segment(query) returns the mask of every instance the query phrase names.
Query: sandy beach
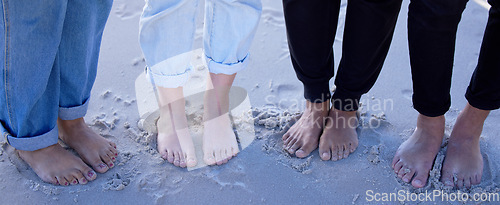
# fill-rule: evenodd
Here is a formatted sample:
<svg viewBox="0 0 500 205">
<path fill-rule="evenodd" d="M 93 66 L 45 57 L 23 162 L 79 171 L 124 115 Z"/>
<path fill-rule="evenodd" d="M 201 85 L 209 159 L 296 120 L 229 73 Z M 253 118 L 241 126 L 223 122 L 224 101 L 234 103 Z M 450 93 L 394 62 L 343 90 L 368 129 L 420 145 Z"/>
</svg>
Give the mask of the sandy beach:
<svg viewBox="0 0 500 205">
<path fill-rule="evenodd" d="M 103 37 L 97 78 L 94 87 L 86 120 L 89 125 L 103 136 L 117 144 L 119 151 L 117 166 L 88 184 L 65 187 L 51 185 L 41 181 L 36 175 L 15 153 L 12 147 L 7 145 L 4 139 L 0 139 L 0 204 L 388 204 L 397 203 L 410 204 L 427 203 L 436 204 L 449 203 L 438 196 L 431 201 L 414 201 L 410 198 L 401 202 L 370 201 L 375 193 L 404 193 L 408 195 L 433 192 L 439 192 L 451 194 L 464 193 L 471 198 L 466 204 L 499 204 L 500 199 L 494 197 L 489 201 L 472 201 L 473 195 L 493 195 L 500 193 L 500 111 L 493 111 L 486 120 L 480 142 L 484 163 L 482 182 L 469 190 L 446 189 L 439 180 L 446 142 L 436 158 L 427 186 L 421 189 L 415 189 L 398 179 L 391 167 L 391 161 L 399 145 L 413 133 L 418 113 L 411 106 L 412 85 L 406 32 L 408 0 L 404 0 L 391 47 L 378 81 L 370 92 L 364 95 L 359 113 L 361 121 L 358 131 L 360 145 L 357 150 L 346 159 L 335 162 L 321 160 L 316 149 L 309 158 L 301 159 L 295 158 L 283 151 L 281 137 L 299 115 L 304 103 L 302 84 L 297 80 L 290 61 L 281 1 L 277 0 L 262 0 L 263 10 L 261 19 L 251 51 L 249 67 L 238 73 L 234 84 L 237 94 L 243 93 L 233 111 L 233 126 L 239 138 L 241 153 L 223 166 L 199 166 L 194 169 L 178 168 L 161 159 L 156 150 L 155 134 L 151 130 L 151 119 L 144 119 L 154 114 L 155 99 L 143 75 L 145 64 L 138 40 L 139 17 L 144 4 L 144 0 L 115 0 Z M 459 26 L 451 91 L 452 107 L 446 114 L 446 137 L 448 137 L 460 111 L 467 103 L 464 94 L 476 65 L 488 13 L 482 0 L 469 1 Z M 187 111 L 190 128 L 195 139 L 201 137 L 201 107 L 193 96 Z M 194 66 L 196 71 L 191 77 L 188 95 L 195 96 L 197 91 L 203 88 L 203 77 L 207 70 L 201 62 Z M 334 46 L 336 65 L 340 60 L 346 1 L 343 0 L 338 32 Z M 202 46 L 203 15 L 198 15 L 193 62 L 199 60 L 196 56 Z M 204 3 L 200 3 L 198 10 L 202 13 Z M 458 198 L 451 203 L 462 204 Z"/>
</svg>

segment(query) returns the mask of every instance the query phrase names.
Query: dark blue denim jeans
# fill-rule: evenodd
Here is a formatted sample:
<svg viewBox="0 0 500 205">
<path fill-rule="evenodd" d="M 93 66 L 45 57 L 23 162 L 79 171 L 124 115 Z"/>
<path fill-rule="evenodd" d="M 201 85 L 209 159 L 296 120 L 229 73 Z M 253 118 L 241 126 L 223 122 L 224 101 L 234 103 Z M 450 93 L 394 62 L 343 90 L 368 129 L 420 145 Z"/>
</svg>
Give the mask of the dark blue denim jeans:
<svg viewBox="0 0 500 205">
<path fill-rule="evenodd" d="M 35 0 L 1 0 L 0 59 L 1 64 L 0 109 L 0 130 L 9 143 L 17 149 L 31 151 L 47 147 L 58 142 L 57 119 L 71 120 L 83 117 L 86 113 L 91 89 L 95 79 L 102 34 L 112 5 L 112 0 Z"/>
</svg>

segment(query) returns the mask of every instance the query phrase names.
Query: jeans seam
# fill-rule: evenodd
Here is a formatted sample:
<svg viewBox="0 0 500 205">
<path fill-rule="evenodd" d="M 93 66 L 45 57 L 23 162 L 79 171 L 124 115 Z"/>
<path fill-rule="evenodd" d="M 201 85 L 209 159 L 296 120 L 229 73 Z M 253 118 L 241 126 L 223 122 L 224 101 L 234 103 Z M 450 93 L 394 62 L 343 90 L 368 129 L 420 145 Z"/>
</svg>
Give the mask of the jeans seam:
<svg viewBox="0 0 500 205">
<path fill-rule="evenodd" d="M 9 17 L 8 4 L 8 0 L 2 0 L 3 6 L 4 19 L 5 35 L 5 40 L 4 38 L 5 45 L 4 49 L 5 54 L 4 59 L 5 62 L 4 67 L 4 79 L 5 85 L 4 83 L 5 89 L 6 105 L 8 112 L 9 124 L 10 122 L 11 127 L 17 127 L 12 123 L 16 120 L 11 120 L 14 116 L 12 113 L 12 109 L 10 105 L 10 101 L 11 101 L 9 96 L 10 90 L 9 81 L 8 81 L 10 65 L 9 59 L 10 43 L 10 27 L 9 20 L 8 15 Z"/>
</svg>

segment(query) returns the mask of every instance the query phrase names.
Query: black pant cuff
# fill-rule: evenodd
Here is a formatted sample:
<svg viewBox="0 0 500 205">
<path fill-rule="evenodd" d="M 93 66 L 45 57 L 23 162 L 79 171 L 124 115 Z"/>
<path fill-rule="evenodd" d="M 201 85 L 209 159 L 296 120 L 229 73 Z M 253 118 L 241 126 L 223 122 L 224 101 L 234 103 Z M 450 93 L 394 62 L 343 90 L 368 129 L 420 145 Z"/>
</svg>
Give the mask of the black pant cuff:
<svg viewBox="0 0 500 205">
<path fill-rule="evenodd" d="M 329 82 L 322 82 L 324 83 L 306 84 L 304 82 L 304 98 L 310 102 L 315 103 L 322 103 L 331 99 L 331 93 L 329 89 Z"/>
<path fill-rule="evenodd" d="M 451 105 L 451 101 L 449 101 L 443 105 L 441 106 L 430 106 L 422 105 L 422 103 L 419 103 L 414 100 L 413 101 L 413 106 L 416 111 L 417 111 L 421 114 L 428 117 L 437 117 L 445 114 L 449 109 Z"/>
<path fill-rule="evenodd" d="M 495 110 L 500 108 L 500 101 L 489 100 L 478 98 L 478 97 L 473 95 L 469 88 L 468 88 L 466 92 L 465 97 L 470 105 L 476 108 L 483 110 Z"/>
<path fill-rule="evenodd" d="M 332 105 L 335 109 L 343 111 L 357 111 L 359 108 L 359 104 L 361 96 L 359 95 L 353 95 L 342 89 L 337 87 L 337 88 L 333 95 L 332 100 Z"/>
</svg>

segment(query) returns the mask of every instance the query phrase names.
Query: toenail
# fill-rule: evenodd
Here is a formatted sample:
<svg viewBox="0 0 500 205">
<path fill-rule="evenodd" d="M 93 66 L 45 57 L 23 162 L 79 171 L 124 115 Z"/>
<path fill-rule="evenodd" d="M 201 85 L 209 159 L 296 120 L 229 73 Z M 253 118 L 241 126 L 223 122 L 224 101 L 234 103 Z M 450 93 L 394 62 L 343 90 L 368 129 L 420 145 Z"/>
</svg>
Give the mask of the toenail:
<svg viewBox="0 0 500 205">
<path fill-rule="evenodd" d="M 104 164 L 99 164 L 99 167 L 101 168 L 105 168 L 108 167 Z"/>
<path fill-rule="evenodd" d="M 407 183 L 409 182 L 409 179 L 407 178 L 403 178 L 403 181 Z"/>
<path fill-rule="evenodd" d="M 86 183 L 87 181 L 85 178 L 81 180 L 82 183 Z"/>
<path fill-rule="evenodd" d="M 115 152 L 115 156 L 118 156 L 117 152 L 116 154 Z"/>
<path fill-rule="evenodd" d="M 71 183 L 76 184 L 78 182 L 75 180 Z"/>
<path fill-rule="evenodd" d="M 112 163 L 111 162 L 109 167 L 113 167 L 115 165 Z"/>
<path fill-rule="evenodd" d="M 95 174 L 93 173 L 95 172 L 91 171 L 89 173 L 88 171 L 88 176 L 91 177 Z"/>
<path fill-rule="evenodd" d="M 414 181 L 416 185 L 422 186 L 422 182 L 420 180 L 416 180 Z"/>
<path fill-rule="evenodd" d="M 112 157 L 112 160 L 115 160 L 115 157 Z"/>
<path fill-rule="evenodd" d="M 64 185 L 66 186 L 70 183 L 67 182 L 66 181 Z"/>
</svg>

